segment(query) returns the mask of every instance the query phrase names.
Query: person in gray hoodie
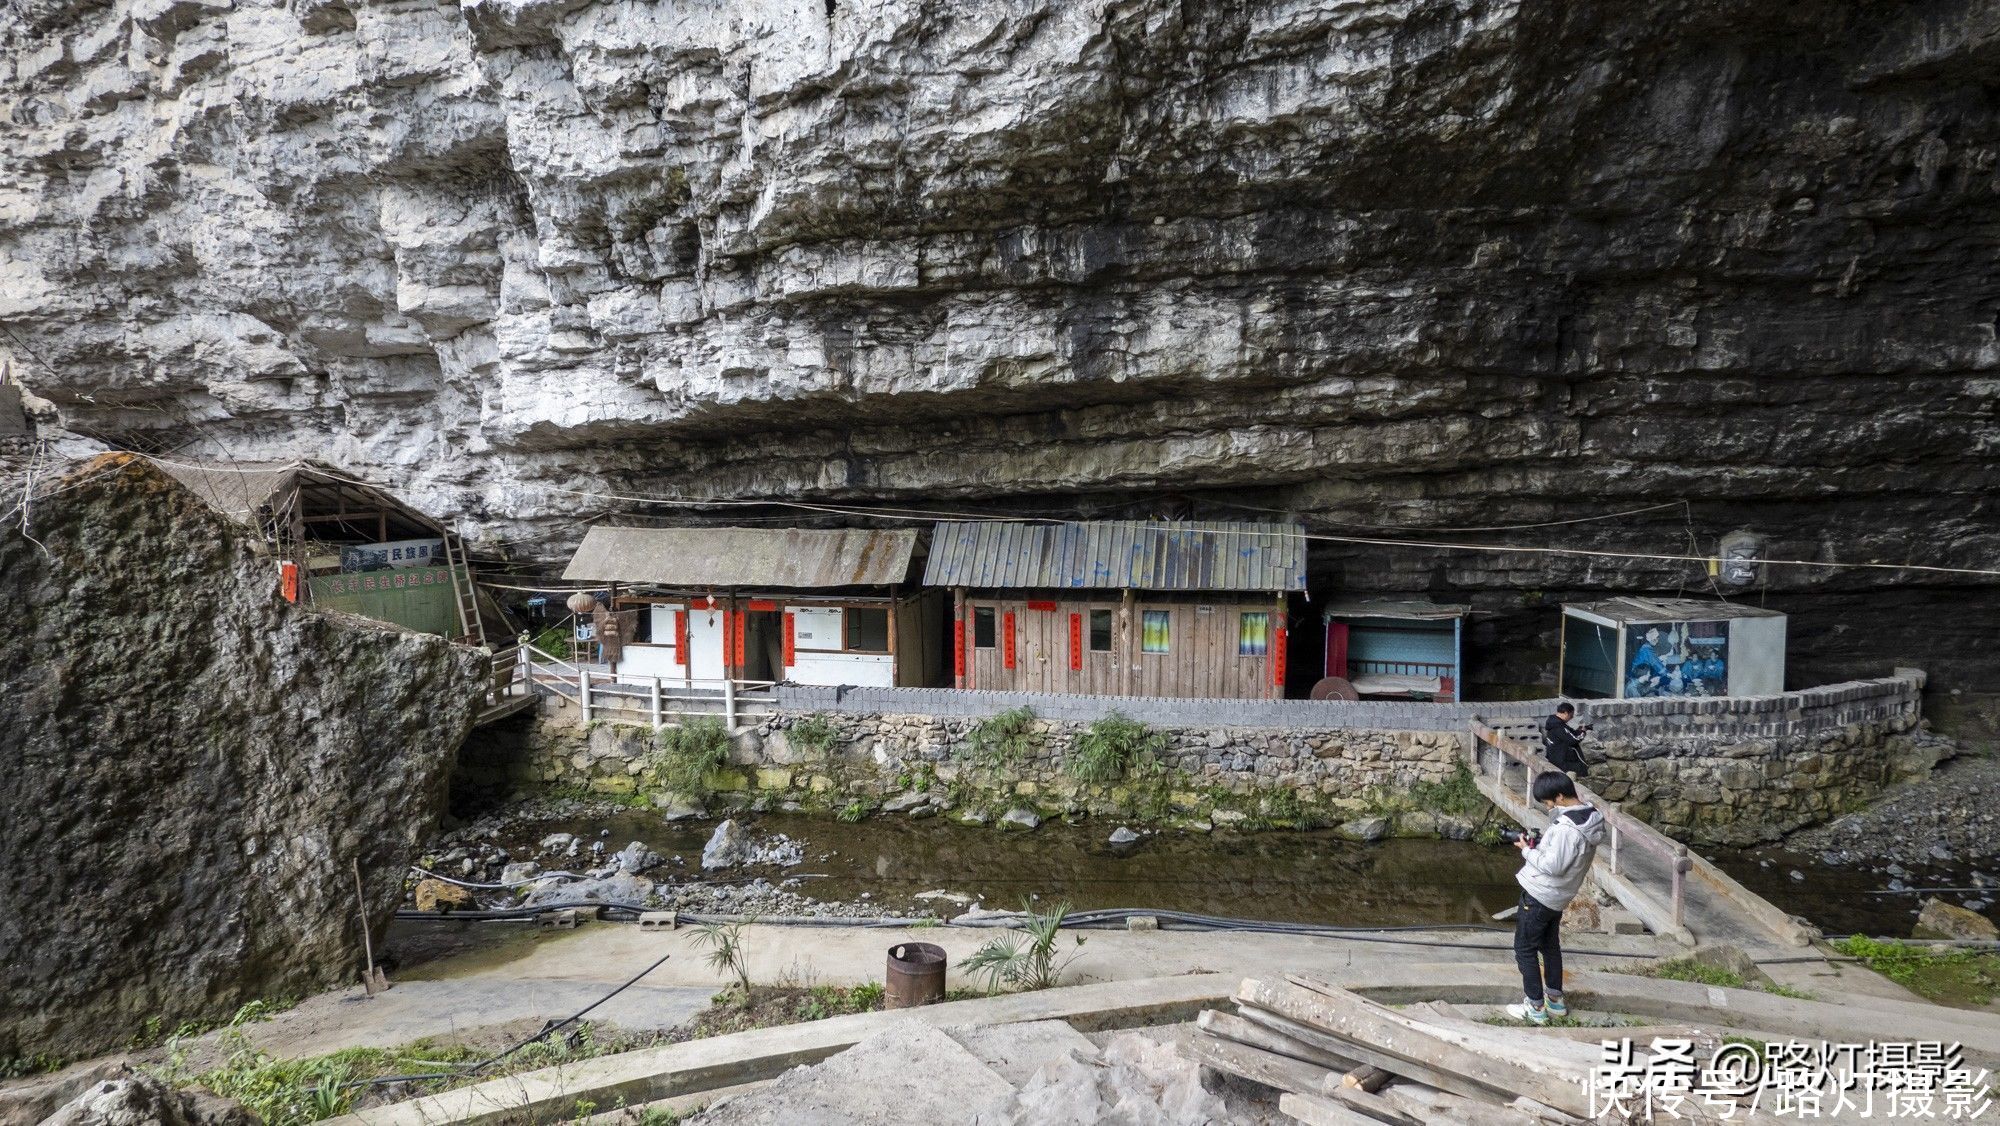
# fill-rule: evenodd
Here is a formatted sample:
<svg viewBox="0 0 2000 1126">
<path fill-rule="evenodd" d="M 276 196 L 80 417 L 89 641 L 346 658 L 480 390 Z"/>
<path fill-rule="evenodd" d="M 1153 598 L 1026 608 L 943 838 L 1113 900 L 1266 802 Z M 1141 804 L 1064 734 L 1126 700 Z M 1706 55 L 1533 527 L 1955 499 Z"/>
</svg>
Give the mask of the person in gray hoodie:
<svg viewBox="0 0 2000 1126">
<path fill-rule="evenodd" d="M 1596 847 L 1606 838 L 1606 822 L 1600 810 L 1579 800 L 1573 781 L 1564 772 L 1539 773 L 1532 785 L 1533 800 L 1550 808 L 1552 821 L 1533 845 L 1525 837 L 1515 842 L 1524 862 L 1515 878 L 1523 890 L 1519 903 L 1514 947 L 1524 986 L 1525 1002 L 1507 1008 L 1510 1015 L 1539 1025 L 1568 1013 L 1562 994 L 1563 979 L 1560 931 L 1563 912 L 1577 894 L 1593 860 Z"/>
</svg>

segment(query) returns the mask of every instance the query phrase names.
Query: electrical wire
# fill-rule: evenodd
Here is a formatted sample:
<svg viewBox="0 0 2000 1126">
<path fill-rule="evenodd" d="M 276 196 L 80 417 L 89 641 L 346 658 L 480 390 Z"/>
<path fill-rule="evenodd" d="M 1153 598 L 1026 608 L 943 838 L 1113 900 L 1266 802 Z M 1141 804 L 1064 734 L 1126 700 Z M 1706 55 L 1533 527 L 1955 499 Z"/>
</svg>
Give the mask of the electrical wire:
<svg viewBox="0 0 2000 1126">
<path fill-rule="evenodd" d="M 528 482 L 507 482 L 510 487 L 602 501 L 683 508 L 777 507 L 864 518 L 918 521 L 949 520 L 973 522 L 1063 524 L 1071 521 L 1066 517 L 1015 516 L 942 510 L 886 508 L 773 499 L 754 500 L 603 492 Z M 1712 555 L 1621 551 L 1583 548 L 1474 543 L 1306 532 L 1268 531 L 1256 535 L 1319 542 L 1446 551 L 1525 554 L 1708 565 L 1719 559 Z M 1907 571 L 1987 578 L 2000 577 L 2000 569 L 1905 563 L 1845 562 L 1754 557 L 1742 560 L 1745 564 L 1776 567 L 1794 567 L 1832 571 L 1859 570 Z M 350 483 L 379 489 L 385 486 L 315 465 L 313 471 Z M 217 468 L 135 453 L 159 465 L 203 469 Z M 434 490 L 484 494 L 479 488 L 438 484 L 426 487 Z M 305 461 L 294 461 L 289 467 L 305 466 Z"/>
<path fill-rule="evenodd" d="M 560 1021 L 549 1022 L 541 1030 L 487 1059 L 462 1067 L 437 1072 L 379 1077 L 345 1083 L 342 1087 L 363 1087 L 460 1077 L 475 1074 L 502 1061 L 528 1046 L 578 1021 L 584 1016 L 616 997 L 671 958 L 668 953 L 594 1002 Z"/>
</svg>

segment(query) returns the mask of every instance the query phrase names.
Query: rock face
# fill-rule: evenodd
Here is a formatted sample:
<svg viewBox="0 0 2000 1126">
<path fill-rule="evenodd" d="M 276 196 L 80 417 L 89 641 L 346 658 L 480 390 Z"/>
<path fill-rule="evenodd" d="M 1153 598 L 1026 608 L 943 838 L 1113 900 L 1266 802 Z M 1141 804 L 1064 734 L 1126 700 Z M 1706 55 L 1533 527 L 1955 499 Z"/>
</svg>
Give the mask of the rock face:
<svg viewBox="0 0 2000 1126">
<path fill-rule="evenodd" d="M 0 698 L 8 701 L 0 748 L 0 945 L 11 953 L 0 987 L 0 1056 L 42 1052 L 75 1057 L 125 1042 L 151 1016 L 164 1022 L 225 1017 L 244 1002 L 355 978 L 360 948 L 351 864 L 360 862 L 377 926 L 399 900 L 403 867 L 443 806 L 445 767 L 469 724 L 483 660 L 434 638 L 304 611 L 281 600 L 272 563 L 253 554 L 240 533 L 156 471 L 122 457 L 107 457 L 52 485 L 33 505 L 32 539 L 13 526 L 0 536 Z"/>
<path fill-rule="evenodd" d="M 1605 523 L 1519 533 L 1525 542 L 1705 555 L 1734 527 L 1761 533 L 1775 558 L 1989 565 L 1994 555 L 1995 306 L 1990 283 L 2000 116 L 1987 84 L 2000 52 L 2000 14 L 1976 0 L 1772 4 L 1761 0 L 1109 0 L 742 0 L 466 0 L 26 0 L 0 32 L 0 169 L 0 353 L 39 398 L 40 417 L 89 434 L 246 456 L 316 453 L 360 472 L 392 470 L 417 500 L 507 536 L 556 532 L 597 494 L 935 502 L 1099 514 L 1294 512 L 1323 532 L 1480 530 L 1645 509 Z M 1876 672 L 1900 659 L 1968 690 L 2000 664 L 1991 582 L 1941 575 L 1772 568 L 1761 596 L 1794 614 L 1794 681 Z M 1483 609 L 1470 680 L 1525 682 L 1553 662 L 1552 602 L 1572 593 L 1710 589 L 1700 563 L 1430 552 L 1351 544 L 1317 552 L 1319 587 L 1471 595 Z M 574 531 L 529 549 L 560 555 Z"/>
<path fill-rule="evenodd" d="M 43 1121 L 42 1126 L 256 1126 L 259 1118 L 237 1103 L 202 1094 L 176 1090 L 151 1075 L 130 1071 L 95 1084 Z"/>
</svg>

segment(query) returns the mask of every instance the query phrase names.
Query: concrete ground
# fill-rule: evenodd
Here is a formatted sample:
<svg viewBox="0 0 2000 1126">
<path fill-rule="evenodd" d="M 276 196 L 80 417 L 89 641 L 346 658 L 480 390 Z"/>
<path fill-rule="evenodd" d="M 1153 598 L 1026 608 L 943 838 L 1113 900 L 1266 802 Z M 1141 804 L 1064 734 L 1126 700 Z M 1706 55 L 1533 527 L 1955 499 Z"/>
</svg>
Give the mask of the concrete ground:
<svg viewBox="0 0 2000 1126">
<path fill-rule="evenodd" d="M 578 1011 L 666 954 L 667 961 L 589 1017 L 633 1031 L 672 1028 L 705 1005 L 729 980 L 710 965 L 692 930 L 642 931 L 636 925 L 598 922 L 570 931 L 540 931 L 518 923 L 415 924 L 430 927 L 482 928 L 472 948 L 392 974 L 393 988 L 371 1000 L 358 988 L 316 996 L 289 1011 L 242 1029 L 252 1043 L 280 1057 L 305 1057 L 357 1045 L 394 1046 L 429 1037 L 458 1036 L 499 1025 L 536 1026 Z M 1223 972 L 1251 976 L 1294 972 L 1338 974 L 1369 966 L 1448 960 L 1512 965 L 1509 934 L 1456 931 L 1372 932 L 1341 938 L 1224 932 L 1107 930 L 1067 932 L 1062 947 L 1079 953 L 1064 976 L 1065 985 Z M 998 930 L 948 927 L 919 928 L 793 927 L 755 925 L 742 932 L 751 978 L 758 985 L 850 985 L 884 981 L 888 949 L 899 942 L 920 941 L 943 946 L 954 968 L 947 979 L 951 989 L 983 986 L 955 969 Z M 1602 969 L 1636 963 L 1675 949 L 1651 937 L 1604 935 L 1567 942 L 1575 967 Z M 1076 949 L 1069 934 L 1085 940 Z"/>
<path fill-rule="evenodd" d="M 320 995 L 271 1020 L 242 1028 L 253 1044 L 284 1058 L 306 1057 L 357 1045 L 395 1046 L 430 1037 L 466 1038 L 493 1028 L 520 1035 L 577 1012 L 664 955 L 669 958 L 632 987 L 591 1013 L 589 1017 L 633 1032 L 673 1028 L 701 1009 L 728 980 L 709 964 L 691 929 L 646 932 L 631 924 L 593 922 L 572 931 L 548 931 L 517 923 L 401 923 L 390 946 L 429 959 L 393 973 L 394 988 L 371 1000 L 357 988 Z M 1502 931 L 1365 932 L 1342 938 L 1232 932 L 1107 930 L 1069 932 L 1085 940 L 1068 969 L 1066 985 L 1218 972 L 1248 976 L 1311 973 L 1331 976 L 1417 962 L 1511 965 L 1510 935 Z M 887 950 L 898 942 L 921 941 L 944 946 L 952 965 L 951 988 L 983 986 L 955 969 L 996 930 L 952 927 L 895 928 L 754 926 L 742 932 L 752 980 L 760 985 L 849 985 L 884 981 Z M 1810 951 L 1769 952 L 1769 956 L 1807 959 L 1763 967 L 1779 983 L 1821 994 L 1839 993 L 1914 1001 L 1908 991 L 1861 967 L 1810 958 Z M 1590 935 L 1566 940 L 1572 970 L 1615 970 L 1685 953 L 1685 949 L 1650 936 Z"/>
</svg>

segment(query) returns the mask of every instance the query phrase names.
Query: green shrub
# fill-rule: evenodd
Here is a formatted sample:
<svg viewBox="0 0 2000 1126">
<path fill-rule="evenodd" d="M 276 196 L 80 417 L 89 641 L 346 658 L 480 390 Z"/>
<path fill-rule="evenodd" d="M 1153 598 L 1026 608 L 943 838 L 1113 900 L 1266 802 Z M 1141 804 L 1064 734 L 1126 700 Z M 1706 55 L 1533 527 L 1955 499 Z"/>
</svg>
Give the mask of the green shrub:
<svg viewBox="0 0 2000 1126">
<path fill-rule="evenodd" d="M 1042 745 L 1043 737 L 1035 728 L 1035 716 L 1031 708 L 1021 707 L 1002 712 L 979 722 L 968 733 L 965 745 L 980 764 L 993 769 L 1004 769 L 1018 765 Z"/>
<path fill-rule="evenodd" d="M 840 810 L 836 815 L 837 820 L 844 823 L 857 823 L 865 819 L 869 811 L 868 805 L 864 801 L 856 799 Z"/>
<path fill-rule="evenodd" d="M 1066 767 L 1071 776 L 1088 783 L 1110 783 L 1124 779 L 1128 774 L 1157 762 L 1157 756 L 1165 750 L 1168 742 L 1166 736 L 1118 712 L 1114 712 L 1092 723 L 1087 730 L 1075 736 Z"/>
<path fill-rule="evenodd" d="M 786 731 L 787 739 L 794 747 L 823 757 L 829 753 L 839 738 L 839 732 L 832 722 L 820 715 L 811 715 L 794 722 Z"/>
<path fill-rule="evenodd" d="M 1443 813 L 1458 814 L 1473 814 L 1483 811 L 1488 804 L 1467 764 L 1461 762 L 1457 766 L 1451 778 L 1443 782 L 1420 781 L 1413 784 L 1407 789 L 1407 800 L 1414 808 Z"/>
<path fill-rule="evenodd" d="M 1963 949 L 1936 951 L 1927 946 L 1855 935 L 1838 942 L 1836 948 L 1866 964 L 1870 968 L 1933 1002 L 1979 1008 L 1989 1004 L 2000 988 L 2000 953 Z"/>
<path fill-rule="evenodd" d="M 543 631 L 533 639 L 532 645 L 543 652 L 563 660 L 574 660 L 574 642 L 572 633 L 567 627 L 555 626 Z"/>
<path fill-rule="evenodd" d="M 986 977 L 989 992 L 997 991 L 1003 984 L 1024 990 L 1048 989 L 1058 984 L 1065 969 L 1080 953 L 1086 939 L 1074 935 L 1074 946 L 1066 956 L 1057 956 L 1061 924 L 1071 908 L 1067 901 L 1057 903 L 1044 912 L 1037 912 L 1029 902 L 1023 905 L 1024 920 L 1021 929 L 987 941 L 960 965 L 966 974 Z"/>
<path fill-rule="evenodd" d="M 671 792 L 687 798 L 700 798 L 708 793 L 708 776 L 727 762 L 729 736 L 722 722 L 712 717 L 696 717 L 677 727 L 662 728 L 655 737 L 657 751 L 652 770 L 660 785 Z"/>
</svg>

